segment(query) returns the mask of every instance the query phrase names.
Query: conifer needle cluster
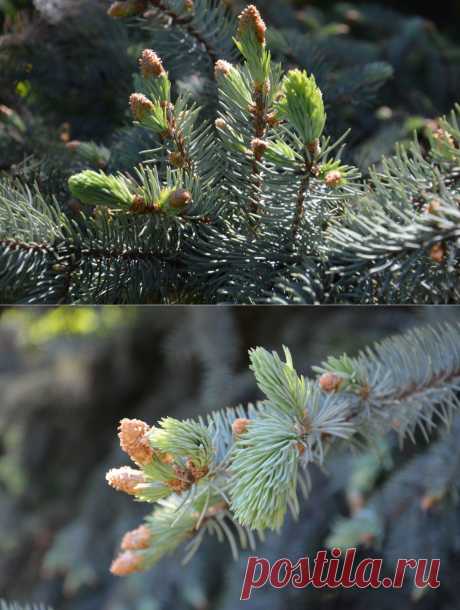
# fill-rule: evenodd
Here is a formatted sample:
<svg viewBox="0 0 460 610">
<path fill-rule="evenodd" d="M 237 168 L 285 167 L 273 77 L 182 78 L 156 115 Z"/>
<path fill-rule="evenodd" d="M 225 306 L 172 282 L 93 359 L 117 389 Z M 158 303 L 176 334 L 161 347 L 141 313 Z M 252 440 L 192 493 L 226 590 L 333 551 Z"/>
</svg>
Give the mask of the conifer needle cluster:
<svg viewBox="0 0 460 610">
<path fill-rule="evenodd" d="M 307 379 L 296 372 L 289 350 L 284 349 L 284 359 L 259 347 L 250 351 L 251 370 L 265 398 L 256 404 L 217 411 L 204 418 L 182 421 L 167 416 L 151 427 L 140 420 L 122 419 L 119 430 L 120 446 L 137 467 L 126 466 L 108 471 L 107 481 L 115 489 L 154 505 L 153 512 L 140 527 L 124 536 L 119 554 L 112 564 L 112 573 L 122 576 L 151 568 L 165 555 L 186 544 L 184 558 L 188 561 L 197 550 L 206 532 L 228 542 L 235 557 L 239 547 L 253 549 L 266 530 L 280 530 L 288 512 L 298 517 L 301 504 L 312 490 L 309 472 L 314 465 L 322 465 L 335 445 L 352 446 L 358 438 L 361 444 L 377 444 L 389 433 L 396 434 L 401 442 L 408 438 L 415 442 L 419 433 L 429 440 L 438 424 L 448 426 L 459 403 L 460 379 L 460 330 L 458 326 L 441 325 L 413 330 L 405 335 L 390 338 L 354 356 L 332 357 L 316 369 L 317 379 Z"/>
</svg>

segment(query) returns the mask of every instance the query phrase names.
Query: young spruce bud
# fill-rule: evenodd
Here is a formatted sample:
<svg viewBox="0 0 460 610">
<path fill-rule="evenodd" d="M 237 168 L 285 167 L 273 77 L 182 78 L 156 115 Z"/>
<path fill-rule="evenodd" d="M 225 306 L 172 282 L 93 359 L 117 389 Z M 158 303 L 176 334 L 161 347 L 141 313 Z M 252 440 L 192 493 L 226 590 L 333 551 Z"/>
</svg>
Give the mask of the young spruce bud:
<svg viewBox="0 0 460 610">
<path fill-rule="evenodd" d="M 129 188 L 127 180 L 122 176 L 113 176 L 91 170 L 86 170 L 70 177 L 68 183 L 70 191 L 73 197 L 86 204 L 116 208 L 125 207 L 129 207 L 132 201 L 133 195 Z"/>
<path fill-rule="evenodd" d="M 187 206 L 191 202 L 192 198 L 191 194 L 187 191 L 183 189 L 177 189 L 171 193 L 169 200 L 169 204 L 171 208 L 179 212 L 183 211 Z"/>
<path fill-rule="evenodd" d="M 119 555 L 112 563 L 110 570 L 114 575 L 120 576 L 124 576 L 141 571 L 143 564 L 143 556 L 132 551 L 125 551 Z"/>
<path fill-rule="evenodd" d="M 142 53 L 139 59 L 140 72 L 145 79 L 152 77 L 157 78 L 161 77 L 166 76 L 166 72 L 163 66 L 162 62 L 160 58 L 153 50 L 149 49 L 145 49 Z"/>
<path fill-rule="evenodd" d="M 227 77 L 233 69 L 233 65 L 230 63 L 224 60 L 218 60 L 215 65 L 215 76 L 217 80 L 220 77 Z"/>
<path fill-rule="evenodd" d="M 291 70 L 284 78 L 282 84 L 282 94 L 280 99 L 277 104 L 277 110 L 280 119 L 288 121 L 294 128 L 300 137 L 306 145 L 310 145 L 320 138 L 324 130 L 326 122 L 326 116 L 322 94 L 316 83 L 314 76 L 309 77 L 305 71 L 295 70 Z"/>
<path fill-rule="evenodd" d="M 255 37 L 260 46 L 264 46 L 266 42 L 266 25 L 261 16 L 256 6 L 250 5 L 239 15 L 239 23 L 237 33 L 237 40 L 243 42 L 249 38 Z"/>
<path fill-rule="evenodd" d="M 125 492 L 130 495 L 136 495 L 136 490 L 137 486 L 146 482 L 145 478 L 142 472 L 126 466 L 124 467 L 109 470 L 106 475 L 106 479 L 110 486 L 119 491 Z"/>
<path fill-rule="evenodd" d="M 238 29 L 234 40 L 237 47 L 246 60 L 249 71 L 254 82 L 255 89 L 259 92 L 268 90 L 269 86 L 270 62 L 270 54 L 266 49 L 266 26 L 258 10 L 254 5 L 250 5 L 240 14 Z"/>
<path fill-rule="evenodd" d="M 343 174 L 339 171 L 341 170 L 334 170 L 327 173 L 324 179 L 325 184 L 330 188 L 336 188 L 342 185 L 344 181 L 344 179 Z"/>
<path fill-rule="evenodd" d="M 233 422 L 232 427 L 232 431 L 234 436 L 237 437 L 245 433 L 250 423 L 249 419 L 242 418 L 238 418 Z"/>
<path fill-rule="evenodd" d="M 146 118 L 150 112 L 154 111 L 154 104 L 144 95 L 140 93 L 132 93 L 129 99 L 131 110 L 133 116 L 135 120 L 141 121 Z"/>
<path fill-rule="evenodd" d="M 153 450 L 149 444 L 147 435 L 150 431 L 150 427 L 143 421 L 136 419 L 131 419 L 123 418 L 120 423 L 118 436 L 119 436 L 121 447 L 137 465 L 142 466 L 146 465 L 152 462 L 154 454 Z"/>
<path fill-rule="evenodd" d="M 255 157 L 257 160 L 261 160 L 266 151 L 268 147 L 268 143 L 264 140 L 257 138 L 256 138 L 251 141 L 251 148 L 253 152 Z"/>
<path fill-rule="evenodd" d="M 140 550 L 144 549 L 149 548 L 151 541 L 151 532 L 149 528 L 145 525 L 140 525 L 137 529 L 127 532 L 124 536 L 121 543 L 121 548 L 123 551 L 134 550 Z"/>
<path fill-rule="evenodd" d="M 343 382 L 343 378 L 336 374 L 332 372 L 327 372 L 322 375 L 319 380 L 319 384 L 321 388 L 324 392 L 331 393 L 338 391 Z"/>
</svg>

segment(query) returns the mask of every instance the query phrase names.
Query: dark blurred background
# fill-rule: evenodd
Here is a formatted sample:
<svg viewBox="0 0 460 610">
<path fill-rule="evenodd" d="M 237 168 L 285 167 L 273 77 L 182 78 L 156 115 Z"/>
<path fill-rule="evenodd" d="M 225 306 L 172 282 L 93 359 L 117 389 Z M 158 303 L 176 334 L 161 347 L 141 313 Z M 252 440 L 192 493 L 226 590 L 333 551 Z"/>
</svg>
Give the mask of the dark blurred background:
<svg viewBox="0 0 460 610">
<path fill-rule="evenodd" d="M 105 471 L 128 462 L 118 446 L 117 423 L 123 417 L 138 417 L 152 424 L 162 416 L 188 417 L 259 398 L 256 385 L 248 369 L 248 348 L 256 346 L 280 350 L 283 344 L 291 348 L 298 370 L 311 376 L 311 367 L 331 354 L 354 353 L 370 342 L 423 323 L 459 319 L 458 309 L 364 308 L 163 308 L 107 308 L 101 309 L 5 309 L 0 314 L 0 598 L 28 602 L 43 602 L 59 610 L 233 610 L 238 607 L 246 554 L 235 564 L 228 548 L 212 539 L 206 541 L 190 565 L 181 568 L 179 555 L 164 560 L 151 572 L 119 580 L 108 572 L 122 533 L 138 525 L 150 508 L 106 486 Z M 427 481 L 419 468 L 420 480 L 414 481 L 413 505 L 397 509 L 406 535 L 395 532 L 404 553 L 448 552 L 449 562 L 443 565 L 442 588 L 415 601 L 414 591 L 277 591 L 264 588 L 243 606 L 251 610 L 296 608 L 341 609 L 388 609 L 453 610 L 458 608 L 458 569 L 460 558 L 460 518 L 455 523 L 437 510 L 427 515 L 420 510 L 419 501 Z M 314 472 L 314 490 L 297 523 L 289 517 L 281 535 L 269 535 L 257 552 L 272 559 L 287 556 L 294 560 L 322 549 L 338 516 L 350 514 L 344 494 L 360 458 L 348 454 L 333 456 L 325 473 Z M 402 453 L 394 447 L 394 463 L 389 472 L 372 482 L 368 493 L 378 493 L 385 481 L 394 478 L 418 453 L 430 449 L 424 441 L 415 447 L 409 444 Z M 388 546 L 362 550 L 365 555 L 381 556 Z M 417 520 L 417 530 L 406 524 L 405 514 L 412 524 Z"/>
<path fill-rule="evenodd" d="M 408 14 L 415 14 L 422 15 L 445 27 L 451 28 L 453 32 L 456 30 L 458 35 L 458 20 L 460 17 L 460 2 L 457 0 L 447 0 L 438 3 L 428 2 L 420 2 L 420 0 L 386 0 L 380 3 Z M 334 0 L 299 0 L 294 3 L 299 8 L 308 5 L 313 5 L 319 7 L 329 7 L 334 4 Z M 356 0 L 353 4 L 360 5 L 368 5 L 373 3 L 366 0 Z"/>
</svg>

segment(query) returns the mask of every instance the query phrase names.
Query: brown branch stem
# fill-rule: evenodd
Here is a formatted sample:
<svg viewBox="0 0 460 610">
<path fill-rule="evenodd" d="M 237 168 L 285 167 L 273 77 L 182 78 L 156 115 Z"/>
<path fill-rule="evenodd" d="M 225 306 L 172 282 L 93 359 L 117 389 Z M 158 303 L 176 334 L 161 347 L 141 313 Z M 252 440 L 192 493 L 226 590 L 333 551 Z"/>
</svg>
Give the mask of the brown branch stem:
<svg viewBox="0 0 460 610">
<path fill-rule="evenodd" d="M 261 87 L 256 87 L 254 97 L 253 117 L 254 133 L 255 139 L 263 140 L 266 134 L 267 128 L 267 121 L 266 108 L 263 91 Z M 254 159 L 252 163 L 251 182 L 253 188 L 250 198 L 250 211 L 255 214 L 260 213 L 260 190 L 262 186 L 262 178 L 259 164 L 264 154 L 260 151 L 254 151 Z"/>
<path fill-rule="evenodd" d="M 207 53 L 213 66 L 217 62 L 218 58 L 217 54 L 214 50 L 211 45 L 197 29 L 193 26 L 193 17 L 185 16 L 181 16 L 166 6 L 162 0 L 149 0 L 152 5 L 156 7 L 167 16 L 171 19 L 174 24 L 183 28 L 188 34 L 194 38 L 203 46 Z"/>
<path fill-rule="evenodd" d="M 305 158 L 304 173 L 298 191 L 296 207 L 292 228 L 292 234 L 293 244 L 297 240 L 299 233 L 301 223 L 304 215 L 306 194 L 308 190 L 310 183 L 312 168 L 312 163 L 306 155 Z"/>
</svg>

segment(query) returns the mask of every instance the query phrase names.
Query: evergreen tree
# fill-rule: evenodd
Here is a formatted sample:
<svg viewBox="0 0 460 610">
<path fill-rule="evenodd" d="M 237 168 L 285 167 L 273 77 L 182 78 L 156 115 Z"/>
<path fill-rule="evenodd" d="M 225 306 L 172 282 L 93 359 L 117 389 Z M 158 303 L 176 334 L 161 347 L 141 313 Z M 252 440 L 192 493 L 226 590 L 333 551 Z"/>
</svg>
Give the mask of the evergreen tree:
<svg viewBox="0 0 460 610">
<path fill-rule="evenodd" d="M 323 465 L 337 444 L 347 447 L 375 447 L 353 462 L 347 493 L 354 514 L 352 519 L 338 521 L 329 537 L 330 546 L 349 548 L 365 542 L 383 544 L 385 528 L 388 533 L 387 559 L 397 557 L 401 547 L 393 548 L 405 527 L 410 527 L 416 542 L 410 549 L 418 556 L 433 548 L 418 537 L 426 512 L 438 505 L 455 520 L 453 509 L 458 504 L 458 470 L 460 463 L 456 446 L 458 394 L 460 387 L 459 325 L 440 325 L 413 330 L 405 335 L 390 338 L 354 356 L 330 357 L 322 366 L 314 368 L 318 376 L 316 380 L 308 380 L 296 372 L 289 350 L 285 348 L 284 360 L 260 347 L 250 351 L 251 369 L 265 398 L 258 403 L 214 412 L 206 417 L 183 420 L 165 417 L 152 427 L 138 419 L 122 419 L 119 430 L 120 445 L 136 467 L 123 466 L 109 471 L 106 478 L 111 487 L 155 506 L 145 524 L 123 536 L 120 555 L 112 563 L 112 573 L 122 576 L 150 568 L 185 542 L 184 561 L 193 557 L 207 533 L 228 541 L 235 558 L 239 547 L 255 549 L 256 541 L 267 530 L 280 530 L 289 511 L 297 518 L 300 512 L 299 492 L 314 497 L 310 475 L 312 468 Z M 449 426 L 453 423 L 453 430 L 398 472 L 372 497 L 371 492 L 382 469 L 388 468 L 387 436 L 394 433 L 400 445 L 407 439 L 430 438 L 438 425 Z M 431 535 L 438 538 L 434 548 L 444 556 L 454 547 L 449 531 L 441 520 Z M 413 510 L 391 521 L 403 501 L 412 502 Z M 426 477 L 440 469 L 442 476 Z M 417 493 L 421 473 L 425 480 Z"/>
<path fill-rule="evenodd" d="M 393 576 L 395 558 L 441 558 L 441 589 L 434 591 L 411 590 L 410 579 L 403 590 L 322 590 L 308 589 L 275 591 L 269 586 L 257 591 L 246 605 L 253 610 L 264 607 L 282 610 L 287 606 L 332 609 L 339 606 L 454 610 L 457 598 L 459 549 L 457 368 L 458 320 L 456 309 L 370 308 L 267 308 L 262 316 L 257 308 L 28 308 L 3 310 L 0 322 L 0 392 L 3 398 L 0 413 L 0 554 L 2 561 L 0 589 L 8 602 L 43 602 L 59 610 L 145 608 L 146 604 L 191 610 L 205 607 L 233 610 L 240 594 L 248 553 L 270 559 L 312 557 L 327 546 L 358 547 L 357 559 L 368 557 L 384 558 L 383 575 Z M 280 436 L 281 453 L 272 455 L 280 473 L 293 473 L 284 441 L 302 434 L 299 427 L 291 435 L 291 422 L 299 418 L 285 403 L 291 397 L 302 401 L 301 373 L 305 373 L 306 410 L 316 427 L 320 421 L 330 426 L 352 411 L 350 438 L 319 436 L 324 452 L 323 461 L 315 438 L 296 448 L 299 516 L 294 520 L 295 495 L 282 519 L 281 536 L 266 527 L 261 541 L 258 532 L 237 523 L 233 509 L 215 515 L 217 530 L 206 521 L 169 556 L 164 555 L 155 568 L 133 578 L 116 578 L 108 571 L 125 532 L 136 530 L 147 514 L 145 525 L 123 545 L 145 544 L 152 524 L 163 547 L 167 510 L 157 520 L 149 514 L 177 501 L 182 509 L 174 513 L 178 526 L 202 515 L 190 506 L 199 504 L 212 483 L 239 507 L 240 519 L 250 518 L 258 478 L 267 478 L 267 472 L 248 457 L 273 445 L 264 432 Z M 212 475 L 219 458 L 214 452 L 216 438 L 228 439 L 237 468 L 254 468 L 257 476 L 244 498 L 233 480 Z M 129 480 L 115 475 L 124 466 L 122 473 L 148 473 L 147 503 L 117 492 L 103 482 L 108 470 L 112 481 Z M 290 486 L 278 478 L 271 487 L 267 509 L 284 512 L 283 498 Z M 240 559 L 232 562 L 231 551 L 212 534 L 226 525 L 237 543 Z M 161 453 L 168 444 L 175 461 L 161 465 L 162 471 L 145 464 L 152 452 Z M 250 351 L 256 370 L 281 374 L 281 383 L 247 368 L 247 350 L 256 344 L 267 348 Z M 239 527 L 255 538 L 256 552 L 240 550 Z M 293 357 L 292 369 L 270 351 L 289 344 Z M 189 543 L 201 544 L 191 562 L 182 569 L 179 564 Z M 141 465 L 131 463 L 114 433 L 120 420 L 123 446 Z M 199 423 L 212 435 L 211 462 L 207 441 L 195 446 L 195 439 L 207 439 Z M 161 450 L 154 449 L 140 434 L 147 430 Z M 368 378 L 371 391 L 359 392 L 364 376 Z M 403 334 L 366 349 L 373 342 L 397 333 Z M 303 481 L 310 482 L 309 496 L 303 498 Z M 152 503 L 153 496 L 166 492 L 170 495 Z M 154 541 L 141 552 L 155 553 Z M 248 434 L 258 442 L 248 450 Z M 173 466 L 172 479 L 160 479 Z M 320 411 L 313 410 L 315 396 L 319 397 Z M 219 509 L 223 499 L 209 496 Z M 220 406 L 245 405 L 219 411 Z M 428 322 L 431 327 L 410 330 Z"/>
<path fill-rule="evenodd" d="M 130 104 L 134 127 L 120 130 L 112 146 L 84 139 L 58 144 L 53 159 L 65 148 L 59 177 L 69 179 L 70 203 L 61 186 L 40 187 L 38 177 L 50 167 L 25 163 L 0 181 L 0 255 L 4 271 L 0 277 L 0 294 L 3 302 L 90 303 L 226 302 L 237 303 L 458 303 L 458 179 L 459 145 L 458 110 L 447 119 L 416 122 L 420 137 L 368 171 L 369 148 L 390 152 L 396 136 L 407 138 L 400 122 L 386 127 L 369 140 L 369 131 L 375 134 L 375 121 L 389 119 L 388 108 L 381 108 L 379 117 L 365 109 L 395 71 L 397 82 L 418 72 L 419 64 L 407 66 L 400 57 L 430 50 L 434 68 L 424 78 L 429 80 L 451 48 L 426 27 L 424 20 L 396 18 L 382 10 L 339 6 L 336 11 L 350 27 L 377 29 L 373 45 L 358 38 L 341 41 L 339 35 L 325 37 L 332 28 L 327 12 L 305 12 L 307 34 L 294 30 L 298 18 L 288 10 L 278 30 L 268 31 L 256 6 L 244 8 L 236 24 L 225 3 L 212 1 L 128 0 L 112 4 L 109 16 L 131 22 L 140 34 L 133 39 L 139 62 Z M 434 95 L 417 108 L 428 115 L 443 108 L 456 94 L 452 55 L 445 65 L 444 97 Z M 108 49 L 98 42 L 101 66 L 110 65 L 108 94 L 128 84 L 119 68 L 121 43 L 116 44 L 108 61 Z M 2 113 L 6 138 L 26 141 L 28 128 L 20 113 L 5 105 Z M 408 114 L 412 102 L 387 84 L 385 99 L 399 113 L 398 103 Z M 108 103 L 94 93 L 95 124 Z M 347 153 L 345 128 L 351 126 L 352 152 Z M 36 77 L 47 92 L 48 83 L 40 71 Z M 365 60 L 354 66 L 355 58 L 365 49 Z M 381 60 L 389 55 L 392 65 Z"/>
</svg>

